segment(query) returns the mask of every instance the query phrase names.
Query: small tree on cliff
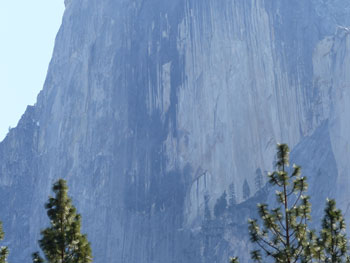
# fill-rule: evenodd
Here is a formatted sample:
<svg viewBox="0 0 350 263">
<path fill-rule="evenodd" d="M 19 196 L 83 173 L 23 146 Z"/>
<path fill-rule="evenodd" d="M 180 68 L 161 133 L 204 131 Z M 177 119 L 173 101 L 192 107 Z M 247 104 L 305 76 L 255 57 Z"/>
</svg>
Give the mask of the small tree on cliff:
<svg viewBox="0 0 350 263">
<path fill-rule="evenodd" d="M 216 203 L 214 207 L 214 213 L 215 217 L 219 217 L 224 213 L 227 208 L 227 195 L 225 190 L 224 192 L 221 196 L 216 202 Z"/>
<path fill-rule="evenodd" d="M 250 196 L 250 188 L 248 183 L 246 179 L 245 178 L 243 185 L 243 199 L 245 200 L 249 198 Z"/>
<path fill-rule="evenodd" d="M 42 238 L 39 241 L 39 245 L 43 252 L 48 263 L 92 263 L 91 248 L 86 236 L 80 233 L 81 221 L 81 216 L 76 213 L 76 209 L 72 204 L 72 200 L 67 196 L 68 188 L 65 180 L 59 179 L 53 186 L 53 192 L 55 193 L 55 197 L 49 197 L 49 200 L 46 204 L 47 214 L 50 220 L 51 226 L 41 231 Z M 32 254 L 33 262 L 40 263 L 46 262 L 45 261 L 38 252 Z"/>
<path fill-rule="evenodd" d="M 9 253 L 8 248 L 3 246 L 1 247 L 0 248 L 0 263 L 6 263 L 7 261 L 7 257 Z M 4 236 L 4 234 L 2 226 L 2 222 L 0 220 L 0 240 L 3 240 Z"/>
</svg>

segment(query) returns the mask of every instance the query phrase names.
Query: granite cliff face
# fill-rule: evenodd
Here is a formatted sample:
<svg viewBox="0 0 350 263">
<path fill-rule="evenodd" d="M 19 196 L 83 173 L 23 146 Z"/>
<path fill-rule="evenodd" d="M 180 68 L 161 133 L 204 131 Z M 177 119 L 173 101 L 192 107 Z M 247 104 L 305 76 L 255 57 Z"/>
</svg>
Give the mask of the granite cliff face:
<svg viewBox="0 0 350 263">
<path fill-rule="evenodd" d="M 226 262 L 229 255 L 240 254 L 243 262 L 248 259 L 245 219 L 252 215 L 257 200 L 269 200 L 268 188 L 256 184 L 261 175 L 272 169 L 276 142 L 287 142 L 293 150 L 292 159 L 303 166 L 305 175 L 309 177 L 314 204 L 314 215 L 319 216 L 326 196 L 336 197 L 344 212 L 348 214 L 349 198 L 350 86 L 350 6 L 347 0 L 328 1 L 264 0 L 65 0 L 66 8 L 45 83 L 35 106 L 28 108 L 16 128 L 12 129 L 0 146 L 0 187 L 1 217 L 11 251 L 10 262 L 30 262 L 30 254 L 35 250 L 40 229 L 48 223 L 43 206 L 50 192 L 51 185 L 59 176 L 67 179 L 74 202 L 83 216 L 83 228 L 92 243 L 94 262 L 192 262 Z M 224 192 L 235 193 L 237 205 L 218 218 L 213 215 L 213 205 Z"/>
</svg>

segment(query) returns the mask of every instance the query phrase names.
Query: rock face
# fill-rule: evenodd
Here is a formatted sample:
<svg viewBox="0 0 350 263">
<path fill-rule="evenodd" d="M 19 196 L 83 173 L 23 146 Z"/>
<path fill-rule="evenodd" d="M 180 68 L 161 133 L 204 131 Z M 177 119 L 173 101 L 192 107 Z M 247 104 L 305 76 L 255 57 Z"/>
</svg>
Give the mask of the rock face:
<svg viewBox="0 0 350 263">
<path fill-rule="evenodd" d="M 303 166 L 310 183 L 315 215 L 320 217 L 325 197 L 335 197 L 347 216 L 350 204 L 349 150 L 350 134 L 350 28 L 350 3 L 346 0 L 327 1 L 269 0 L 70 0 L 65 2 L 66 8 L 45 83 L 35 106 L 28 108 L 16 128 L 12 129 L 0 145 L 0 187 L 1 217 L 11 251 L 10 262 L 30 262 L 30 254 L 37 249 L 36 243 L 41 229 L 48 224 L 44 206 L 52 184 L 58 177 L 66 178 L 75 204 L 83 217 L 83 228 L 92 243 L 94 262 L 153 262 L 226 262 L 230 255 L 241 255 L 242 263 L 248 260 L 245 219 L 252 215 L 257 201 L 268 200 L 268 189 L 262 185 L 266 171 L 272 170 L 276 142 L 287 142 L 293 148 L 292 159 Z M 220 216 L 213 215 L 213 206 L 225 190 L 238 203 Z"/>
</svg>

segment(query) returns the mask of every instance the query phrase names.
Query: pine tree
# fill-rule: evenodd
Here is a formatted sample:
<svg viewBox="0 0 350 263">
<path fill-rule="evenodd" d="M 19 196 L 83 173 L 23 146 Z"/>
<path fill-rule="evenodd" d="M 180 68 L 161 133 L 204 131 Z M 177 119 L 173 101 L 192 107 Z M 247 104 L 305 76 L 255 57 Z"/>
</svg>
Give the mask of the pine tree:
<svg viewBox="0 0 350 263">
<path fill-rule="evenodd" d="M 7 261 L 7 257 L 9 253 L 8 248 L 3 246 L 1 247 L 0 248 L 0 263 L 6 263 Z M 3 240 L 4 236 L 4 234 L 2 226 L 2 222 L 0 220 L 0 240 Z"/>
<path fill-rule="evenodd" d="M 209 206 L 209 199 L 210 199 L 209 195 L 206 194 L 204 197 L 204 206 L 205 204 L 204 211 L 204 218 L 206 222 L 210 221 L 211 219 L 211 214 Z"/>
<path fill-rule="evenodd" d="M 234 258 L 230 258 L 230 263 L 239 263 L 238 258 L 236 257 L 232 257 Z"/>
<path fill-rule="evenodd" d="M 265 204 L 258 204 L 258 211 L 263 225 L 259 227 L 258 220 L 249 220 L 249 229 L 251 240 L 260 248 L 251 252 L 252 259 L 256 262 L 262 262 L 262 251 L 275 262 L 292 263 L 298 262 L 339 263 L 343 262 L 350 263 L 350 257 L 348 253 L 348 241 L 346 235 L 346 225 L 341 210 L 336 208 L 336 204 L 335 200 L 328 200 L 324 212 L 324 217 L 322 221 L 322 228 L 319 236 L 308 229 L 308 222 L 310 219 L 310 214 L 311 206 L 309 202 L 309 197 L 304 195 L 307 189 L 306 177 L 301 177 L 301 167 L 293 165 L 293 173 L 289 175 L 287 168 L 289 165 L 289 148 L 285 143 L 277 146 L 277 154 L 276 171 L 269 175 L 269 183 L 282 189 L 276 192 L 278 207 L 272 210 Z M 238 257 L 230 258 L 230 263 L 238 263 Z"/>
<path fill-rule="evenodd" d="M 227 208 L 227 195 L 225 190 L 224 192 L 221 196 L 216 202 L 215 206 L 214 207 L 214 213 L 215 217 L 219 217 L 224 213 Z"/>
<path fill-rule="evenodd" d="M 59 179 L 53 186 L 53 192 L 55 193 L 55 197 L 49 197 L 49 200 L 46 204 L 47 214 L 51 222 L 51 226 L 41 231 L 42 238 L 39 240 L 39 244 L 45 256 L 46 262 L 40 255 L 38 251 L 32 255 L 33 262 L 38 263 L 48 262 L 49 263 L 88 263 L 92 262 L 90 243 L 88 241 L 86 235 L 80 234 L 81 222 L 81 216 L 76 213 L 76 208 L 72 205 L 72 201 L 67 194 L 68 192 L 68 188 L 65 180 Z"/>
<path fill-rule="evenodd" d="M 310 217 L 311 207 L 309 201 L 309 197 L 304 195 L 307 189 L 306 177 L 301 177 L 301 168 L 293 164 L 293 170 L 290 175 L 287 170 L 289 164 L 289 147 L 285 144 L 281 144 L 277 146 L 277 159 L 276 166 L 277 170 L 269 175 L 269 183 L 281 189 L 282 190 L 276 192 L 277 202 L 279 205 L 276 209 L 269 210 L 267 204 L 258 204 L 258 211 L 263 223 L 262 227 L 258 226 L 257 220 L 251 220 L 249 227 L 251 241 L 259 246 L 260 250 L 252 251 L 252 259 L 260 263 L 261 259 L 261 250 L 271 257 L 277 262 L 285 262 L 289 263 L 307 260 L 311 255 L 304 249 L 308 246 L 309 238 L 309 232 L 307 226 Z"/>
<path fill-rule="evenodd" d="M 344 219 L 341 210 L 336 208 L 336 204 L 335 200 L 327 200 L 326 207 L 324 211 L 325 213 L 324 217 L 322 221 L 322 229 L 320 235 L 320 244 L 322 248 L 325 258 L 325 262 L 329 262 L 334 263 L 349 261 L 349 258 L 347 258 L 347 246 L 346 227 Z"/>
<path fill-rule="evenodd" d="M 250 188 L 248 183 L 246 179 L 245 180 L 243 186 L 243 199 L 245 200 L 249 198 L 250 196 Z"/>
<path fill-rule="evenodd" d="M 235 189 L 234 183 L 231 183 L 229 186 L 229 187 L 228 204 L 229 208 L 233 208 L 236 205 L 237 201 Z"/>
<path fill-rule="evenodd" d="M 309 231 L 307 225 L 310 218 L 310 209 L 309 197 L 304 195 L 307 189 L 306 177 L 301 177 L 301 167 L 294 165 L 291 175 L 287 170 L 289 164 L 289 147 L 285 144 L 281 144 L 277 146 L 277 159 L 276 166 L 277 170 L 269 175 L 269 183 L 281 190 L 276 192 L 278 206 L 273 209 L 269 209 L 267 204 L 258 204 L 258 210 L 261 220 L 249 220 L 249 229 L 251 241 L 257 245 L 258 249 L 251 252 L 252 259 L 256 262 L 262 262 L 263 253 L 275 262 L 291 263 L 300 262 L 309 262 L 312 258 L 312 254 L 315 250 L 313 245 L 315 238 L 313 232 Z M 231 262 L 238 262 L 237 258 L 232 258 Z"/>
<path fill-rule="evenodd" d="M 257 191 L 261 189 L 263 186 L 263 176 L 262 172 L 260 168 L 259 167 L 256 171 L 255 182 L 255 186 Z"/>
</svg>

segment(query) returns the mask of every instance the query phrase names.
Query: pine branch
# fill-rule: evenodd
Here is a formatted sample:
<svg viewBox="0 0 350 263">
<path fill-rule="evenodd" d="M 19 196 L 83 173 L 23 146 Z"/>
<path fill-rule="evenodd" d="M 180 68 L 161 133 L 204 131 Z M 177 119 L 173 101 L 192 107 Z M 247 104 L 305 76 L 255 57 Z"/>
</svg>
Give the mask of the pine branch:
<svg viewBox="0 0 350 263">
<path fill-rule="evenodd" d="M 282 238 L 283 237 L 287 237 L 281 233 L 281 232 L 276 229 L 273 223 L 274 222 L 270 222 L 271 230 L 276 237 L 280 239 L 281 243 L 282 242 L 285 246 L 286 244 Z"/>
<path fill-rule="evenodd" d="M 303 193 L 303 191 L 300 191 L 298 198 L 297 198 L 292 207 L 294 208 L 299 201 Z"/>
<path fill-rule="evenodd" d="M 293 182 L 293 186 L 291 190 L 287 195 L 287 197 L 288 197 L 294 193 L 296 188 L 295 182 L 294 184 Z"/>
<path fill-rule="evenodd" d="M 269 242 L 265 240 L 265 239 L 260 236 L 258 236 L 258 239 L 265 243 L 265 244 L 278 251 L 279 253 L 280 251 L 281 250 Z M 258 241 L 256 243 L 260 244 L 258 242 Z"/>
<path fill-rule="evenodd" d="M 274 254 L 267 249 L 261 244 L 260 244 L 258 240 L 256 243 L 260 248 L 264 250 L 267 255 L 271 255 Z M 277 248 L 273 246 L 268 245 L 270 246 L 270 247 L 275 249 L 278 253 L 281 253 L 281 251 Z M 267 241 L 262 240 L 262 241 L 266 242 Z"/>
<path fill-rule="evenodd" d="M 284 230 L 285 232 L 286 230 L 286 229 L 279 217 L 277 218 L 278 220 L 280 225 Z M 284 237 L 285 237 L 285 236 L 284 235 Z"/>
</svg>

